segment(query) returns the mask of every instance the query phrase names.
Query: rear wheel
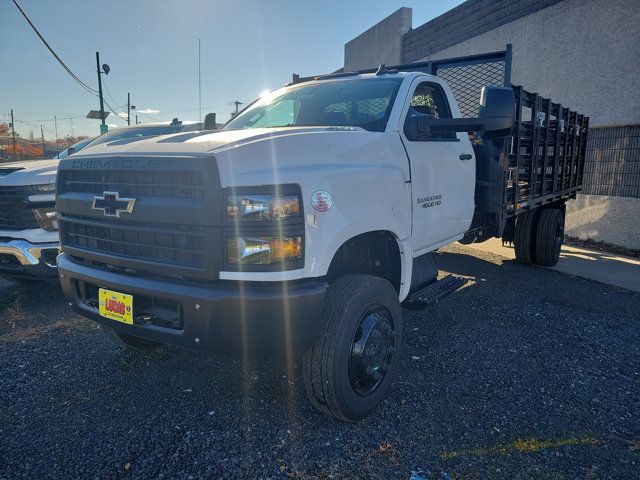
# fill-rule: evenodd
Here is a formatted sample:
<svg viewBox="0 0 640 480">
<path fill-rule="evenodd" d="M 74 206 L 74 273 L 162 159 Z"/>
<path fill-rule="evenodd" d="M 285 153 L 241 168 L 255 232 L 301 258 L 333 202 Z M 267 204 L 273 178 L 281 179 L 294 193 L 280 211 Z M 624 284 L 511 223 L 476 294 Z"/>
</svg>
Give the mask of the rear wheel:
<svg viewBox="0 0 640 480">
<path fill-rule="evenodd" d="M 306 392 L 312 403 L 320 412 L 343 421 L 356 421 L 366 416 L 377 407 L 384 398 L 392 381 L 402 340 L 402 314 L 397 292 L 389 282 L 381 278 L 368 275 L 345 275 L 334 282 L 328 290 L 323 311 L 324 330 L 311 348 L 303 357 L 303 375 Z"/>
<path fill-rule="evenodd" d="M 117 331 L 110 327 L 102 325 L 100 327 L 107 337 L 108 337 L 117 345 L 124 348 L 136 350 L 146 350 L 160 347 L 164 344 L 157 342 L 151 341 Z"/>
<path fill-rule="evenodd" d="M 536 236 L 536 264 L 543 266 L 553 266 L 557 264 L 564 237 L 564 215 L 561 209 L 550 208 L 548 209 L 543 209 L 539 219 Z"/>
<path fill-rule="evenodd" d="M 536 231 L 538 220 L 538 211 L 534 210 L 519 214 L 516 218 L 514 245 L 515 253 L 517 262 L 523 264 L 530 265 L 535 262 L 536 254 Z"/>
</svg>

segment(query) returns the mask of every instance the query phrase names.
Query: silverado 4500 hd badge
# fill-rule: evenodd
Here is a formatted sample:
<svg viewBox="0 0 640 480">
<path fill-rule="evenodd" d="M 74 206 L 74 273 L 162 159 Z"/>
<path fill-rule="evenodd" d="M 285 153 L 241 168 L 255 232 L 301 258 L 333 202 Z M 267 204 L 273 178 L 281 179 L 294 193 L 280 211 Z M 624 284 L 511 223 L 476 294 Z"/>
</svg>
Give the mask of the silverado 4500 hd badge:
<svg viewBox="0 0 640 480">
<path fill-rule="evenodd" d="M 443 195 L 440 194 L 431 196 L 421 197 L 417 199 L 417 204 L 423 208 L 427 208 L 441 205 L 442 201 L 442 196 Z"/>
</svg>

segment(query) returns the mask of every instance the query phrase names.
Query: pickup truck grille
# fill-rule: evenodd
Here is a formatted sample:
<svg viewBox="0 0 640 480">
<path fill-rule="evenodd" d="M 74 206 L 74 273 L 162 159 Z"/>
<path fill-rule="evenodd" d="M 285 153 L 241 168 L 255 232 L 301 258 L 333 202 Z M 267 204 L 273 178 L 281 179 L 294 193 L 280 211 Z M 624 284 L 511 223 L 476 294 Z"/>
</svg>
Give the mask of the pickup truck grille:
<svg viewBox="0 0 640 480">
<path fill-rule="evenodd" d="M 122 155 L 115 157 L 85 157 L 78 155 L 60 162 L 58 170 L 56 201 L 62 250 L 76 260 L 100 268 L 115 268 L 132 275 L 142 271 L 149 275 L 178 277 L 190 280 L 216 280 L 222 264 L 222 193 L 215 159 L 211 156 L 194 156 L 184 155 L 179 157 Z M 118 217 L 98 206 L 94 208 L 96 199 L 104 198 L 105 192 L 117 192 L 119 197 L 134 201 L 129 211 L 118 210 Z"/>
<path fill-rule="evenodd" d="M 0 230 L 19 230 L 40 228 L 36 220 L 32 209 L 28 207 L 25 203 L 30 192 L 29 186 L 2 186 L 0 189 Z"/>
<path fill-rule="evenodd" d="M 204 268 L 205 260 L 206 228 L 194 226 L 168 223 L 161 223 L 100 219 L 65 214 L 60 217 L 63 244 L 70 246 L 111 255 L 189 267 Z"/>
<path fill-rule="evenodd" d="M 101 194 L 105 191 L 117 191 L 123 196 L 136 196 L 179 198 L 191 198 L 195 199 L 204 197 L 204 189 L 202 176 L 200 172 L 186 171 L 135 171 L 75 170 L 60 171 L 59 188 L 62 192 L 69 192 Z"/>
</svg>

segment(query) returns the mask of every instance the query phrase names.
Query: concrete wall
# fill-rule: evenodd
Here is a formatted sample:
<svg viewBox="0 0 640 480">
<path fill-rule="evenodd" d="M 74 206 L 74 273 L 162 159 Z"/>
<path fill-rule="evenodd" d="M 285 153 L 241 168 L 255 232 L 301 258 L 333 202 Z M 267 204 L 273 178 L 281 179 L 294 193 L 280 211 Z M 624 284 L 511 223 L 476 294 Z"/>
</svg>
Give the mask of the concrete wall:
<svg viewBox="0 0 640 480">
<path fill-rule="evenodd" d="M 558 3 L 564 0 L 468 0 L 439 16 L 412 30 L 405 36 L 403 52 L 404 60 L 408 63 L 417 61 L 426 55 L 430 55 L 516 20 Z"/>
<path fill-rule="evenodd" d="M 565 234 L 584 239 L 590 239 L 637 250 L 640 250 L 640 221 L 638 221 L 638 212 L 640 212 L 640 198 L 615 197 L 596 195 L 578 195 L 577 199 L 567 203 L 567 213 L 565 229 Z"/>
<path fill-rule="evenodd" d="M 465 41 L 415 61 L 459 56 L 502 50 L 507 43 L 513 44 L 513 59 L 512 82 L 590 116 L 590 126 L 640 124 L 640 34 L 640 0 L 565 0 Z"/>
<path fill-rule="evenodd" d="M 345 45 L 345 56 L 344 71 L 351 71 L 378 66 L 383 63 L 387 65 L 394 65 L 402 62 L 403 42 L 404 35 L 412 28 L 412 9 L 403 7 L 392 14 Z"/>
</svg>

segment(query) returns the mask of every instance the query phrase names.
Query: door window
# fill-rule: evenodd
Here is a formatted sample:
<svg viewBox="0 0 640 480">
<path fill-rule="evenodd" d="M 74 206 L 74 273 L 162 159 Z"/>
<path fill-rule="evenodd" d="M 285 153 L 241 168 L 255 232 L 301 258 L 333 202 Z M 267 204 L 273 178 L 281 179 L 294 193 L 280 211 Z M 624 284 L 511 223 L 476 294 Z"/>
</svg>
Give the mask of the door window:
<svg viewBox="0 0 640 480">
<path fill-rule="evenodd" d="M 440 85 L 430 82 L 422 82 L 416 88 L 411 100 L 410 108 L 407 114 L 407 118 L 413 115 L 430 115 L 436 118 L 451 118 L 451 111 L 448 104 L 445 93 Z M 457 140 L 456 132 L 433 132 L 422 136 L 417 141 L 438 140 Z"/>
</svg>

